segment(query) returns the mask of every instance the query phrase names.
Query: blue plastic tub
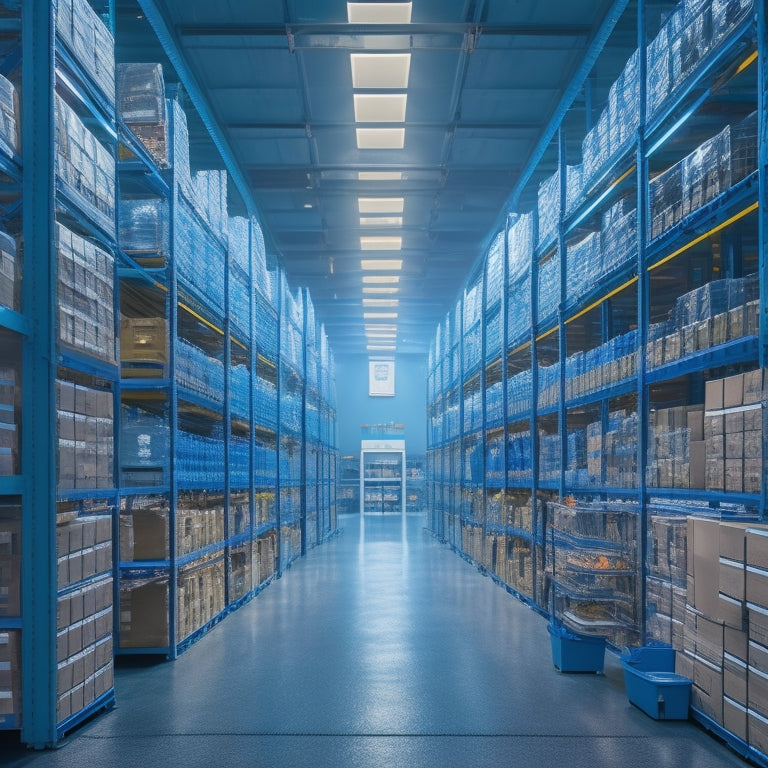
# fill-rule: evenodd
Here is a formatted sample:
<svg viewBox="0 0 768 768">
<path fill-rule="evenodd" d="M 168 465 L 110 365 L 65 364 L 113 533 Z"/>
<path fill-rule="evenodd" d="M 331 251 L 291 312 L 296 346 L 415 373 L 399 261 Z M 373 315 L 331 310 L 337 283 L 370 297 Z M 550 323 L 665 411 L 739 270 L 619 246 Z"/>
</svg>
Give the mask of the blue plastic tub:
<svg viewBox="0 0 768 768">
<path fill-rule="evenodd" d="M 668 647 L 639 647 L 622 656 L 625 686 L 629 701 L 654 719 L 663 720 L 688 720 L 691 680 L 674 672 L 675 662 L 675 650 Z"/>
<path fill-rule="evenodd" d="M 562 672 L 587 672 L 598 673 L 602 672 L 604 667 L 605 639 L 601 637 L 586 636 L 577 634 L 561 626 L 548 624 L 548 630 L 550 635 L 553 665 Z"/>
</svg>

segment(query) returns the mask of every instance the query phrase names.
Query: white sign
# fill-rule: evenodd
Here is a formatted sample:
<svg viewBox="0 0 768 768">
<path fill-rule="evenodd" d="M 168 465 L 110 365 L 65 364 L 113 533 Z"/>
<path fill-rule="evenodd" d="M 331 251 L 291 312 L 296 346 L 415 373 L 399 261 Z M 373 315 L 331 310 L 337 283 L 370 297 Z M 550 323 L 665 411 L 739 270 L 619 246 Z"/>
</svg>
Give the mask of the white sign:
<svg viewBox="0 0 768 768">
<path fill-rule="evenodd" d="M 395 364 L 394 360 L 369 360 L 369 396 L 395 396 Z"/>
</svg>

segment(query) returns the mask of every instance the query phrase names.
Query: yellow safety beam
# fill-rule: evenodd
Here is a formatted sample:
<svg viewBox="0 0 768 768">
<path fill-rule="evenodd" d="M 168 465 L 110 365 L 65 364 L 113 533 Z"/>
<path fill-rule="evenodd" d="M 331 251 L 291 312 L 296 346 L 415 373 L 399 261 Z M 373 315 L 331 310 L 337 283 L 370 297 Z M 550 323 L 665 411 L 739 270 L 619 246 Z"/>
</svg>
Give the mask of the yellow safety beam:
<svg viewBox="0 0 768 768">
<path fill-rule="evenodd" d="M 553 328 L 537 337 L 536 338 L 536 342 L 540 341 L 554 333 L 559 330 L 559 325 L 557 325 L 553 327 Z"/>
<path fill-rule="evenodd" d="M 649 272 L 656 269 L 684 252 L 734 223 L 744 217 L 758 209 L 759 204 L 757 201 L 741 211 L 720 224 L 694 239 L 685 245 L 669 254 L 654 264 L 648 267 Z"/>
<path fill-rule="evenodd" d="M 220 335 L 224 336 L 224 331 L 219 328 L 215 325 L 204 318 L 187 305 L 181 302 L 178 302 L 178 307 L 184 310 L 195 318 L 204 325 Z"/>
<path fill-rule="evenodd" d="M 507 353 L 509 355 L 507 356 L 512 355 L 522 351 L 528 347 L 529 347 L 531 343 L 530 341 L 527 341 L 525 342 L 514 349 Z"/>
<path fill-rule="evenodd" d="M 758 59 L 758 52 L 754 51 L 751 55 L 746 58 L 739 66 L 736 71 L 736 74 L 739 74 L 743 71 Z"/>
</svg>

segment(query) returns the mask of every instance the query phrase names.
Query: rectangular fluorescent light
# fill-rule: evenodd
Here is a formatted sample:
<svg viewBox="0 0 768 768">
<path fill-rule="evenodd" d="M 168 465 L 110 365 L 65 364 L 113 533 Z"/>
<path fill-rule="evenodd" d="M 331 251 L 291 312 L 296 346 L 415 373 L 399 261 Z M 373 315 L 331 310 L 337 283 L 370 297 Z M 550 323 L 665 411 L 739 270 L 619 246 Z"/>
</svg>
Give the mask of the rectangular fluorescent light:
<svg viewBox="0 0 768 768">
<path fill-rule="evenodd" d="M 366 348 L 368 352 L 369 351 L 395 351 L 397 346 L 393 345 L 372 345 L 368 344 Z"/>
<path fill-rule="evenodd" d="M 358 180 L 363 181 L 401 181 L 403 177 L 402 171 L 360 171 L 358 174 Z"/>
<path fill-rule="evenodd" d="M 398 299 L 385 299 L 363 298 L 363 307 L 377 307 L 381 308 L 396 307 L 400 304 Z"/>
<path fill-rule="evenodd" d="M 409 73 L 411 57 L 411 53 L 351 53 L 350 58 L 352 74 L 353 89 L 397 89 L 404 90 L 408 88 Z"/>
<path fill-rule="evenodd" d="M 348 23 L 357 24 L 407 24 L 411 23 L 412 7 L 412 2 L 377 2 L 369 3 L 347 2 Z"/>
<path fill-rule="evenodd" d="M 374 324 L 370 323 L 366 323 L 365 326 L 366 333 L 373 331 L 373 332 L 386 331 L 393 332 L 397 332 L 397 326 L 393 324 L 376 323 Z"/>
<path fill-rule="evenodd" d="M 395 339 L 397 335 L 395 332 L 376 332 L 370 331 L 365 334 L 370 339 Z"/>
<path fill-rule="evenodd" d="M 381 213 L 403 213 L 404 205 L 404 197 L 358 197 L 358 208 L 360 214 Z"/>
<path fill-rule="evenodd" d="M 383 216 L 381 217 L 360 217 L 360 226 L 398 227 L 401 227 L 403 223 L 403 216 Z"/>
<path fill-rule="evenodd" d="M 397 319 L 399 313 L 395 312 L 363 312 L 363 318 L 367 320 L 378 319 Z"/>
<path fill-rule="evenodd" d="M 391 286 L 363 286 L 363 294 L 375 294 L 379 295 L 388 294 L 395 294 L 399 292 L 399 287 Z"/>
<path fill-rule="evenodd" d="M 390 259 L 361 259 L 361 269 L 365 271 L 379 271 L 398 270 L 402 269 L 402 260 Z"/>
<path fill-rule="evenodd" d="M 394 284 L 399 283 L 400 277 L 399 275 L 364 275 L 362 279 L 363 283 L 368 284 Z"/>
<path fill-rule="evenodd" d="M 360 244 L 361 250 L 402 250 L 402 237 L 398 236 L 360 236 Z"/>
<path fill-rule="evenodd" d="M 404 148 L 405 133 L 405 128 L 356 128 L 357 145 L 358 149 L 400 149 Z"/>
<path fill-rule="evenodd" d="M 389 122 L 400 123 L 405 123 L 407 97 L 406 93 L 390 94 L 366 94 L 354 93 L 354 103 L 355 121 L 361 123 L 369 122 L 376 123 L 385 123 Z"/>
</svg>

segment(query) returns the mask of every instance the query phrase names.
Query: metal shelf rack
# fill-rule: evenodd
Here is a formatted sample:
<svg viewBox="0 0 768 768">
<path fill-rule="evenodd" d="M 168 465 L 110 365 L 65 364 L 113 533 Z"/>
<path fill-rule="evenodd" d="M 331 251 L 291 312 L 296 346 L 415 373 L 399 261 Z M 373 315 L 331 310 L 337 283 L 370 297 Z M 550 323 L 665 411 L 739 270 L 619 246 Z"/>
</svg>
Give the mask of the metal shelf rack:
<svg viewBox="0 0 768 768">
<path fill-rule="evenodd" d="M 615 2 L 610 19 L 622 21 L 620 38 L 640 51 L 624 50 L 636 72 L 636 102 L 629 135 L 596 152 L 588 178 L 575 197 L 570 185 L 583 158 L 574 139 L 581 116 L 568 115 L 568 104 L 557 114 L 511 196 L 505 217 L 504 302 L 528 319 L 524 330 L 503 310 L 501 371 L 497 373 L 495 353 L 483 357 L 485 368 L 464 353 L 466 334 L 464 303 L 472 289 L 486 291 L 493 246 L 479 256 L 484 269 L 474 269 L 431 344 L 427 378 L 429 526 L 440 538 L 520 598 L 550 614 L 551 579 L 542 560 L 532 557 L 530 580 L 513 584 L 509 558 L 499 558 L 500 548 L 515 542 L 540 542 L 556 552 L 564 543 L 549 536 L 541 506 L 555 500 L 635 502 L 641 512 L 636 561 L 641 569 L 634 614 L 640 643 L 651 638 L 646 626 L 647 509 L 651 503 L 677 505 L 678 513 L 742 509 L 747 519 L 764 519 L 767 494 L 687 487 L 653 488 L 647 478 L 652 411 L 679 406 L 702 406 L 705 382 L 767 365 L 768 327 L 753 320 L 755 301 L 761 309 L 768 299 L 766 261 L 768 144 L 766 78 L 768 44 L 765 3 L 734 3 L 708 48 L 660 98 L 651 89 L 653 59 L 644 55 L 663 20 L 650 2 Z M 718 281 L 738 282 L 753 274 L 758 295 L 744 300 L 744 329 L 723 334 L 722 308 L 700 318 L 703 342 L 685 346 L 689 327 L 677 324 L 702 290 L 716 290 Z M 628 228 L 604 267 L 599 263 L 595 279 L 576 290 L 569 283 L 570 261 L 590 236 L 602 236 L 618 221 Z M 621 68 L 607 28 L 568 93 L 584 92 L 587 117 L 585 133 L 593 136 L 596 90 L 583 82 L 600 56 L 614 72 Z M 695 157 L 716 145 L 717 129 L 731 136 L 727 169 L 705 189 L 697 187 Z M 539 242 L 535 183 L 547 181 L 557 212 L 556 227 Z M 684 166 L 692 181 L 659 220 L 659 185 Z M 520 269 L 508 236 L 526 215 L 533 218 L 533 232 L 522 251 L 526 269 Z M 471 484 L 463 450 L 479 442 L 486 447 L 480 487 Z M 543 268 L 560 277 L 555 309 L 539 305 L 539 277 Z M 465 419 L 465 393 L 479 387 L 483 393 L 481 424 Z M 621 366 L 610 345 L 630 332 L 636 335 Z M 483 334 L 496 323 L 497 302 L 483 302 Z M 608 440 L 627 465 L 606 466 Z M 755 120 L 750 150 L 740 143 L 749 117 Z M 529 441 L 530 469 L 519 463 L 521 446 Z M 506 522 L 505 511 L 522 516 L 523 524 Z M 471 485 L 474 495 L 470 513 L 466 491 Z M 719 165 L 712 161 L 705 166 L 712 174 Z M 707 725 L 706 715 L 694 710 L 695 716 Z M 458 353 L 459 374 L 452 363 Z M 580 381 L 569 378 L 578 369 Z M 497 415 L 499 396 L 503 417 Z"/>
</svg>

